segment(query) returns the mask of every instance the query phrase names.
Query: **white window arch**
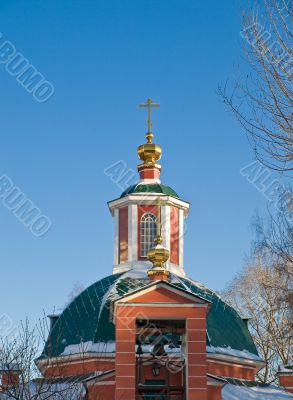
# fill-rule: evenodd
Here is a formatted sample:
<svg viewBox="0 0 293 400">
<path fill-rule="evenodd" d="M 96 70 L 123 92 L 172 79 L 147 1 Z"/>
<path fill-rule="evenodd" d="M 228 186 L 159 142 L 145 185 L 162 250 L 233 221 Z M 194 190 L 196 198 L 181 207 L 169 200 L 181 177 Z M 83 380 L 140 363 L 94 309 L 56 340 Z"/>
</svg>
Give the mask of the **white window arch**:
<svg viewBox="0 0 293 400">
<path fill-rule="evenodd" d="M 140 226 L 140 256 L 143 257 L 147 257 L 147 254 L 150 249 L 154 247 L 155 243 L 155 239 L 157 235 L 157 220 L 156 216 L 150 213 L 146 213 L 141 217 Z"/>
</svg>

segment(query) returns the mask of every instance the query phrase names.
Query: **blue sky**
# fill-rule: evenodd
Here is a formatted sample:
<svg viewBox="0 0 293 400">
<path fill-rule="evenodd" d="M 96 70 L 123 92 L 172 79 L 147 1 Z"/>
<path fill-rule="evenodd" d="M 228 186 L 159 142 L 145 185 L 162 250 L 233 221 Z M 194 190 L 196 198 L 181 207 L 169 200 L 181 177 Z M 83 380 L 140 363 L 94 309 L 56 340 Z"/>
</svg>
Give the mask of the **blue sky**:
<svg viewBox="0 0 293 400">
<path fill-rule="evenodd" d="M 27 315 L 34 322 L 43 310 L 48 313 L 63 306 L 75 282 L 81 282 L 85 287 L 112 272 L 113 259 L 113 224 L 106 202 L 119 196 L 121 191 L 104 173 L 104 169 L 118 160 L 124 160 L 130 168 L 137 168 L 136 147 L 144 141 L 146 114 L 136 105 L 150 97 L 162 105 L 154 114 L 154 129 L 156 140 L 163 146 L 162 181 L 171 186 L 186 200 L 192 204 L 187 224 L 188 228 L 185 240 L 185 264 L 188 275 L 205 283 L 213 289 L 221 289 L 243 265 L 245 253 L 249 251 L 252 236 L 250 221 L 256 210 L 265 211 L 267 200 L 238 172 L 254 158 L 245 136 L 216 93 L 218 84 L 224 84 L 239 64 L 244 70 L 240 33 L 240 13 L 237 2 L 170 0 L 102 0 L 49 0 L 11 0 L 0 4 L 0 27 L 3 34 L 55 88 L 55 95 L 44 103 L 39 103 L 0 65 L 1 152 L 0 175 L 6 174 L 52 221 L 52 228 L 45 237 L 37 238 L 0 202 L 1 289 L 0 294 L 0 313 L 7 313 L 16 323 Z"/>
</svg>

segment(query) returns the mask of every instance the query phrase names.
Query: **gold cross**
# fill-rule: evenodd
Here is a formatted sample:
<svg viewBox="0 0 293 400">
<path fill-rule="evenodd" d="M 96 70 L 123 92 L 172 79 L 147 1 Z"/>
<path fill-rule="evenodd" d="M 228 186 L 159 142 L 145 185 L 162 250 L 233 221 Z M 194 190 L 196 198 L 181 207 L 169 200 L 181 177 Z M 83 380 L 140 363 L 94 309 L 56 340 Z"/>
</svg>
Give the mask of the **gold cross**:
<svg viewBox="0 0 293 400">
<path fill-rule="evenodd" d="M 152 123 L 151 119 L 152 115 L 152 107 L 160 107 L 160 104 L 153 103 L 153 101 L 152 99 L 148 99 L 146 103 L 147 104 L 139 104 L 139 107 L 147 107 L 148 109 L 148 117 L 147 121 L 148 127 L 148 134 L 152 134 Z"/>
</svg>

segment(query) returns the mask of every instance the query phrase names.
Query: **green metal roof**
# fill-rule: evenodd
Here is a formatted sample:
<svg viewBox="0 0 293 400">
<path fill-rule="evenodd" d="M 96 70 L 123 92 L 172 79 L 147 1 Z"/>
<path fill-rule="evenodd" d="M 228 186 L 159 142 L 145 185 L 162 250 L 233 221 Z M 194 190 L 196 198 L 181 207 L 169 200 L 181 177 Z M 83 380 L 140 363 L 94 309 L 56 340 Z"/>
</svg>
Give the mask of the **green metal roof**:
<svg viewBox="0 0 293 400">
<path fill-rule="evenodd" d="M 156 183 L 148 184 L 142 183 L 138 183 L 138 184 L 131 186 L 123 192 L 120 198 L 122 198 L 130 194 L 139 193 L 159 193 L 171 196 L 177 198 L 179 198 L 178 194 L 171 188 L 168 186 L 162 184 Z"/>
<path fill-rule="evenodd" d="M 66 346 L 83 343 L 91 341 L 100 345 L 99 352 L 103 352 L 107 342 L 115 342 L 115 327 L 110 321 L 110 306 L 112 301 L 128 293 L 148 285 L 149 281 L 145 272 L 132 270 L 125 273 L 112 275 L 93 284 L 74 299 L 61 315 L 53 327 L 42 354 L 41 358 L 53 357 L 62 355 Z M 257 351 L 247 327 L 235 310 L 226 304 L 218 295 L 201 284 L 186 278 L 171 274 L 171 283 L 189 292 L 193 293 L 212 303 L 207 319 L 207 346 L 230 348 L 241 351 L 245 350 L 257 356 Z"/>
</svg>

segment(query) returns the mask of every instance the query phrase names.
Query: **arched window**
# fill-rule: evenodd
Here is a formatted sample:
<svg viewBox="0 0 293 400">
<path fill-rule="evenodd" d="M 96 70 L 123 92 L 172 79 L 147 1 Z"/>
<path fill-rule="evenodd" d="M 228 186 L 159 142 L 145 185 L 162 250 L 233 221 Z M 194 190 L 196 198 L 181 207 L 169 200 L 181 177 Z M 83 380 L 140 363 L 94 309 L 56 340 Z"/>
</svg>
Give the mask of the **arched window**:
<svg viewBox="0 0 293 400">
<path fill-rule="evenodd" d="M 157 235 L 157 222 L 156 216 L 150 213 L 147 213 L 142 216 L 140 226 L 140 253 L 141 257 L 146 257 L 149 250 L 154 247 L 154 241 Z"/>
</svg>

